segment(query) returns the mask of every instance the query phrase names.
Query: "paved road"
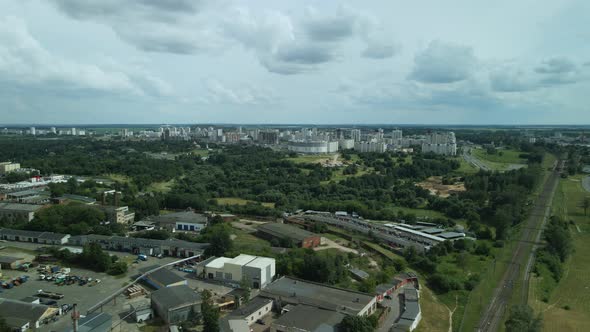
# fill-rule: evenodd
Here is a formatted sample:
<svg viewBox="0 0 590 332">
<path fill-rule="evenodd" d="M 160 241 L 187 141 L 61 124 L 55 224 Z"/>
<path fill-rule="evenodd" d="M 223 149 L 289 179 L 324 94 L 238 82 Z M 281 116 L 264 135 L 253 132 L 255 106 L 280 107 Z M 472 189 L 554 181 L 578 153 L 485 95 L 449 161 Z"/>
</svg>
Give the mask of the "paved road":
<svg viewBox="0 0 590 332">
<path fill-rule="evenodd" d="M 487 171 L 491 171 L 490 167 L 471 154 L 471 149 L 464 149 L 462 155 L 465 161 L 478 168 Z"/>
<path fill-rule="evenodd" d="M 589 192 L 590 192 L 590 176 L 585 177 L 582 181 L 582 185 L 585 190 Z"/>
<path fill-rule="evenodd" d="M 506 272 L 495 291 L 487 308 L 482 314 L 477 330 L 480 331 L 495 331 L 499 330 L 508 306 L 513 294 L 515 284 L 518 280 L 521 269 L 525 269 L 521 298 L 520 301 L 526 304 L 528 297 L 528 280 L 530 276 L 530 270 L 532 263 L 533 250 L 526 250 L 532 247 L 540 237 L 541 230 L 549 214 L 552 198 L 559 179 L 559 173 L 555 170 L 545 181 L 541 194 L 536 201 L 529 217 L 526 222 L 519 241 L 514 252 Z"/>
</svg>

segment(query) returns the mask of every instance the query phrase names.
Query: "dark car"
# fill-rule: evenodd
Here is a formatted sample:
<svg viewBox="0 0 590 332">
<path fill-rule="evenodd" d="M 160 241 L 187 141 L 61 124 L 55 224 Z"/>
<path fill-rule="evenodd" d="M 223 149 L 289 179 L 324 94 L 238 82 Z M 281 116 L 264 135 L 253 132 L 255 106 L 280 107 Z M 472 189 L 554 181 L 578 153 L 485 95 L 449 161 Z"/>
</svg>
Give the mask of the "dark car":
<svg viewBox="0 0 590 332">
<path fill-rule="evenodd" d="M 68 304 L 63 304 L 61 307 L 63 315 L 64 314 L 65 314 L 70 311 L 72 307 Z"/>
</svg>

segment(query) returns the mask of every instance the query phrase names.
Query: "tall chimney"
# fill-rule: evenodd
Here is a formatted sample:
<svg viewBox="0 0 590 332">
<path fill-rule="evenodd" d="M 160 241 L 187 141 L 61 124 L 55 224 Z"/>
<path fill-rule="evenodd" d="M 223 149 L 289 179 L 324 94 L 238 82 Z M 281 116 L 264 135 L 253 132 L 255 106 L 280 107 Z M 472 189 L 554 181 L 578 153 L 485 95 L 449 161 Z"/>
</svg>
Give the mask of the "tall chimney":
<svg viewBox="0 0 590 332">
<path fill-rule="evenodd" d="M 73 305 L 71 316 L 73 327 L 73 332 L 78 332 L 78 321 L 80 318 L 80 314 L 77 310 L 77 305 L 75 302 Z"/>
</svg>

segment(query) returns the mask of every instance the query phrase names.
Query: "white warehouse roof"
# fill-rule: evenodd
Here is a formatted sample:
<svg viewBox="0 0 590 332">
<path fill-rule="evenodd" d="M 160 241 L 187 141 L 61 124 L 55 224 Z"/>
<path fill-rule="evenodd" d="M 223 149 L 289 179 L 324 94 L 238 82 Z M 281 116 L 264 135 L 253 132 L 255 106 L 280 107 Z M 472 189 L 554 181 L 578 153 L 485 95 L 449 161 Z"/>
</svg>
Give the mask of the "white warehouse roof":
<svg viewBox="0 0 590 332">
<path fill-rule="evenodd" d="M 264 268 L 274 263 L 276 259 L 264 257 L 257 257 L 252 261 L 245 265 L 249 267 L 261 268 Z"/>
<path fill-rule="evenodd" d="M 226 262 L 228 263 L 236 265 L 242 266 L 246 265 L 257 258 L 258 257 L 244 254 L 240 254 L 240 255 Z"/>
<path fill-rule="evenodd" d="M 225 257 L 220 257 L 213 260 L 206 265 L 207 269 L 208 268 L 222 269 L 224 266 L 226 262 L 230 262 L 232 259 Z"/>
</svg>

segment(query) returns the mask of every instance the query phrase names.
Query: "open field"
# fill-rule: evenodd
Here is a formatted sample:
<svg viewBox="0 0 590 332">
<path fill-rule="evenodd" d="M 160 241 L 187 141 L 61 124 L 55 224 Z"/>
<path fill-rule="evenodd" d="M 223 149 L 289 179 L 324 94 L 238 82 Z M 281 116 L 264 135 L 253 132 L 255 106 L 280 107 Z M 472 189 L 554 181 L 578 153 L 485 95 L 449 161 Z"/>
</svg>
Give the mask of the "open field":
<svg viewBox="0 0 590 332">
<path fill-rule="evenodd" d="M 523 152 L 518 151 L 509 149 L 503 150 L 498 150 L 496 154 L 487 154 L 486 150 L 480 149 L 473 149 L 472 152 L 477 158 L 487 161 L 496 163 L 513 164 L 526 163 L 526 160 L 519 157 Z"/>
<path fill-rule="evenodd" d="M 258 202 L 232 197 L 226 197 L 224 198 L 216 198 L 217 201 L 219 205 L 245 205 L 249 203 L 256 203 Z M 275 204 L 273 203 L 261 203 L 262 205 L 270 208 L 274 208 Z"/>
<path fill-rule="evenodd" d="M 316 155 L 299 155 L 295 157 L 291 158 L 287 158 L 287 159 L 296 163 L 320 163 L 326 160 L 330 160 L 334 159 L 335 154 L 320 154 Z"/>
<path fill-rule="evenodd" d="M 581 200 L 590 194 L 586 193 L 581 185 L 582 175 L 566 179 L 561 179 L 552 207 L 553 214 L 561 216 L 567 220 L 572 220 L 575 224 L 570 227 L 574 241 L 575 252 L 566 263 L 564 267 L 564 275 L 550 295 L 547 303 L 541 301 L 541 287 L 548 285 L 540 278 L 535 278 L 531 281 L 529 304 L 539 313 L 543 314 L 545 331 L 590 331 L 590 287 L 587 276 L 590 272 L 590 257 L 588 253 L 590 249 L 590 217 L 584 216 L 584 212 L 580 205 Z M 564 306 L 569 306 L 569 310 L 565 309 Z"/>
<path fill-rule="evenodd" d="M 434 294 L 432 291 L 422 284 L 420 295 L 421 295 L 420 302 L 421 310 L 423 313 L 423 317 L 416 330 L 416 332 L 429 332 L 433 331 L 438 332 L 449 332 L 449 310 L 446 305 L 441 302 Z"/>
<path fill-rule="evenodd" d="M 128 183 L 132 180 L 127 176 L 122 174 L 118 174 L 113 173 L 109 174 L 106 174 L 105 177 L 114 181 L 124 183 Z"/>
<path fill-rule="evenodd" d="M 476 173 L 480 170 L 479 169 L 466 161 L 465 161 L 463 157 L 457 157 L 456 160 L 460 162 L 460 166 L 457 170 L 453 171 L 458 174 L 472 174 Z"/>
<path fill-rule="evenodd" d="M 153 192 L 157 192 L 166 193 L 170 191 L 174 185 L 175 184 L 175 180 L 173 178 L 172 180 L 163 182 L 155 182 L 151 184 L 147 187 L 147 191 Z"/>
<path fill-rule="evenodd" d="M 446 198 L 447 197 L 454 193 L 458 193 L 467 191 L 463 182 L 456 182 L 452 184 L 448 185 L 443 184 L 442 177 L 438 176 L 432 176 L 427 179 L 423 181 L 416 184 L 418 186 L 430 191 L 431 194 Z"/>
<path fill-rule="evenodd" d="M 331 179 L 328 181 L 323 181 L 320 183 L 325 184 L 329 183 L 333 181 L 335 182 L 339 182 L 346 179 L 354 177 L 358 177 L 367 174 L 371 173 L 374 169 L 370 168 L 359 167 L 358 172 L 355 174 L 349 174 L 347 175 L 343 174 L 344 168 L 340 168 L 335 170 L 332 175 Z"/>
</svg>

